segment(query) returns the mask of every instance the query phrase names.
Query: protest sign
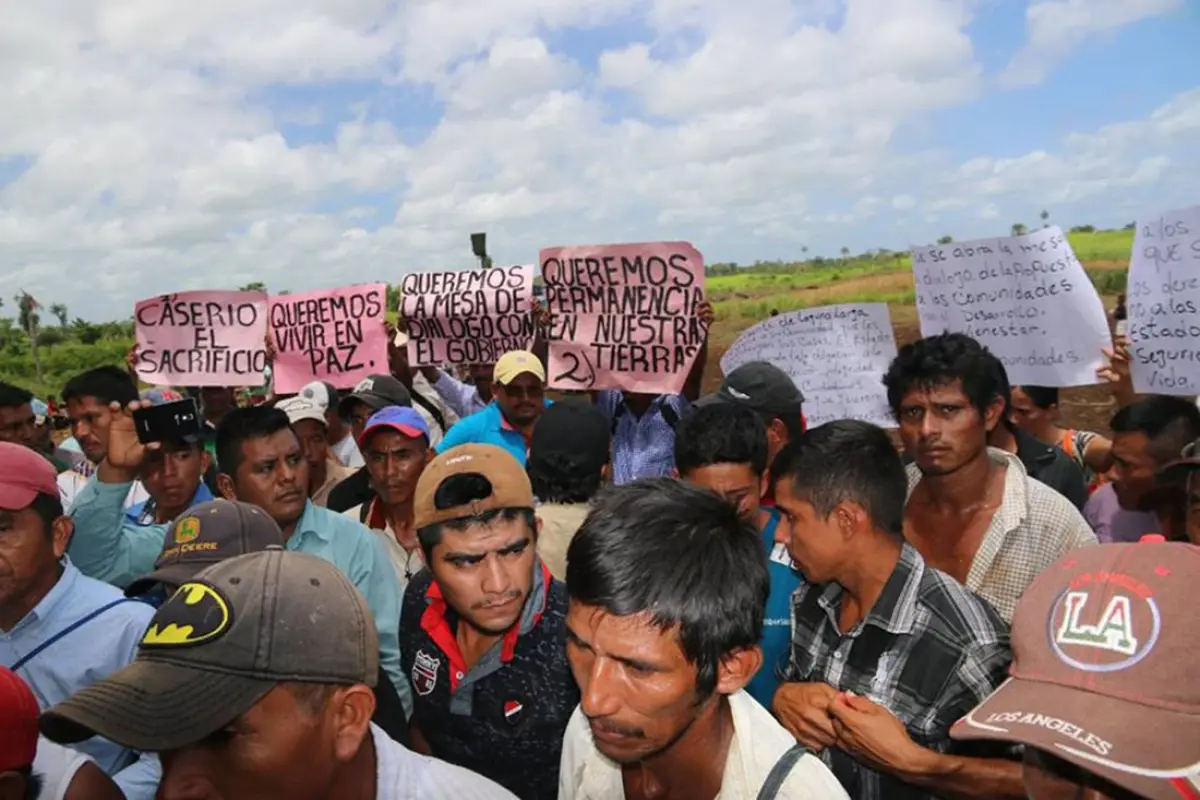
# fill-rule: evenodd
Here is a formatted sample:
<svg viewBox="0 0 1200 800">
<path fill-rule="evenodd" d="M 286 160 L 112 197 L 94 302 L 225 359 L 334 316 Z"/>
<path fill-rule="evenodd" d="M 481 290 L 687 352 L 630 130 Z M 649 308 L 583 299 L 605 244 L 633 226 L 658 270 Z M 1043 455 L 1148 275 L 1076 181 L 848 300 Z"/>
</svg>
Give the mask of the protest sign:
<svg viewBox="0 0 1200 800">
<path fill-rule="evenodd" d="M 1135 388 L 1138 392 L 1177 395 L 1200 395 L 1200 205 L 1188 209 L 1172 211 L 1155 218 L 1139 221 L 1129 270 L 1127 295 L 1128 335 L 1132 350 L 1131 370 Z"/>
<path fill-rule="evenodd" d="M 229 387 L 261 385 L 268 362 L 265 339 L 267 328 L 267 294 L 259 292 L 194 291 L 155 297 L 138 302 L 135 307 L 136 348 L 135 371 L 140 379 L 149 384 L 165 386 L 200 386 Z"/>
<path fill-rule="evenodd" d="M 1074 386 L 1098 383 L 1095 371 L 1105 363 L 1101 350 L 1112 343 L 1101 299 L 1059 228 L 1051 226 L 1028 235 L 913 248 L 912 253 L 920 327 L 923 337 L 949 331 L 966 333 L 983 343 L 1004 363 L 1011 383 L 1047 386 Z"/>
<path fill-rule="evenodd" d="M 293 295 L 274 296 L 270 299 L 269 316 L 274 353 L 273 374 L 275 392 L 283 394 L 297 393 L 304 385 L 315 380 L 325 381 L 337 388 L 350 388 L 370 374 L 388 371 L 388 347 L 386 321 L 387 286 L 380 283 Z"/>
<path fill-rule="evenodd" d="M 494 364 L 505 352 L 530 349 L 535 338 L 536 326 L 533 317 L 533 266 L 527 265 L 483 270 L 411 273 L 403 278 L 400 311 L 409 331 L 408 358 L 413 366 L 436 366 L 446 364 Z"/>
<path fill-rule="evenodd" d="M 744 331 L 721 359 L 722 371 L 727 375 L 739 366 L 752 361 L 767 361 L 777 366 L 790 376 L 805 396 L 804 411 L 809 425 L 814 426 L 838 419 L 858 419 L 884 427 L 895 427 L 896 423 L 890 411 L 882 378 L 897 353 L 888 307 L 885 303 L 822 306 L 771 317 Z"/>
<path fill-rule="evenodd" d="M 680 393 L 707 334 L 696 313 L 704 297 L 704 268 L 702 255 L 688 242 L 666 242 L 592 247 L 563 247 L 541 250 L 540 261 L 551 318 L 549 333 L 549 387 L 567 390 L 594 390 L 611 389 L 653 394 Z"/>
</svg>

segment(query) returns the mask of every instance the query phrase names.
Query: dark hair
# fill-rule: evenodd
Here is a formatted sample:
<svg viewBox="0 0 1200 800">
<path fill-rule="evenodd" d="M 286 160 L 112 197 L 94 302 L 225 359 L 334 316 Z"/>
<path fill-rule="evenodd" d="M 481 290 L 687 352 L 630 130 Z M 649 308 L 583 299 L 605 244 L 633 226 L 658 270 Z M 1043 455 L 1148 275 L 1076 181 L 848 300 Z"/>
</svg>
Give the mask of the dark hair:
<svg viewBox="0 0 1200 800">
<path fill-rule="evenodd" d="M 579 504 L 589 502 L 599 490 L 603 481 L 602 468 L 588 469 L 582 467 L 580 461 L 565 453 L 555 452 L 536 454 L 531 453 L 526 466 L 535 497 L 545 503 Z"/>
<path fill-rule="evenodd" d="M 941 387 L 960 380 L 964 394 L 982 417 L 997 397 L 1006 397 L 1007 379 L 1002 384 L 990 358 L 991 353 L 976 340 L 962 333 L 944 333 L 918 340 L 902 347 L 883 378 L 892 412 L 898 417 L 903 399 L 911 390 Z"/>
<path fill-rule="evenodd" d="M 886 432 L 870 423 L 852 420 L 838 420 L 816 427 L 782 450 L 772 466 L 772 484 L 789 479 L 792 493 L 813 506 L 817 514 L 826 519 L 841 502 L 853 502 L 865 510 L 876 527 L 897 537 L 903 537 L 903 520 L 907 494 L 907 477 L 902 461 Z"/>
<path fill-rule="evenodd" d="M 531 532 L 536 531 L 536 518 L 533 508 L 506 508 L 491 510 L 422 527 L 416 532 L 427 564 L 432 559 L 432 549 L 441 543 L 443 528 L 460 531 L 474 525 L 489 526 L 495 523 L 523 519 Z M 483 475 L 476 473 L 463 473 L 448 477 L 439 485 L 434 495 L 434 508 L 441 510 L 459 507 L 490 497 L 493 493 L 492 483 Z"/>
<path fill-rule="evenodd" d="M 1111 420 L 1111 427 L 1114 433 L 1143 433 L 1150 441 L 1150 454 L 1160 465 L 1179 458 L 1182 448 L 1200 437 L 1200 410 L 1193 402 L 1177 397 L 1158 395 L 1150 395 L 1118 411 Z"/>
<path fill-rule="evenodd" d="M 44 523 L 47 535 L 51 532 L 52 524 L 64 515 L 61 499 L 57 494 L 53 496 L 39 492 L 35 496 L 30 506 L 38 515 Z"/>
<path fill-rule="evenodd" d="M 698 699 L 707 698 L 715 689 L 720 661 L 736 651 L 757 645 L 761 639 L 770 581 L 765 550 L 755 525 L 717 495 L 672 478 L 647 478 L 604 490 L 568 547 L 566 581 L 570 600 L 599 608 L 620 618 L 646 613 L 661 630 L 675 629 L 686 660 L 695 665 Z"/>
<path fill-rule="evenodd" d="M 762 475 L 766 471 L 768 450 L 766 428 L 762 418 L 756 412 L 734 403 L 718 402 L 697 408 L 681 419 L 676 428 L 674 451 L 676 469 L 684 476 L 697 469 L 717 464 L 748 464 L 756 475 Z"/>
<path fill-rule="evenodd" d="M 290 422 L 285 412 L 272 406 L 265 405 L 231 409 L 220 423 L 217 430 L 215 446 L 219 471 L 228 475 L 235 475 L 242 459 L 242 446 L 246 441 L 271 436 L 285 429 L 290 429 Z"/>
<path fill-rule="evenodd" d="M 138 399 L 138 389 L 132 378 L 122 369 L 112 366 L 102 366 L 84 372 L 70 379 L 63 388 L 63 402 L 91 397 L 106 405 L 113 402 L 119 402 L 123 407 Z"/>
<path fill-rule="evenodd" d="M 38 800 L 44 787 L 44 780 L 42 775 L 33 772 L 32 765 L 14 771 L 25 779 L 25 785 L 24 800 Z"/>
<path fill-rule="evenodd" d="M 1017 387 L 1027 395 L 1034 406 L 1043 410 L 1047 410 L 1059 403 L 1059 389 L 1056 387 L 1051 387 L 1024 385 L 1021 385 Z"/>
<path fill-rule="evenodd" d="M 30 403 L 33 398 L 32 393 L 21 387 L 6 382 L 0 381 L 0 408 L 18 407 Z"/>
</svg>

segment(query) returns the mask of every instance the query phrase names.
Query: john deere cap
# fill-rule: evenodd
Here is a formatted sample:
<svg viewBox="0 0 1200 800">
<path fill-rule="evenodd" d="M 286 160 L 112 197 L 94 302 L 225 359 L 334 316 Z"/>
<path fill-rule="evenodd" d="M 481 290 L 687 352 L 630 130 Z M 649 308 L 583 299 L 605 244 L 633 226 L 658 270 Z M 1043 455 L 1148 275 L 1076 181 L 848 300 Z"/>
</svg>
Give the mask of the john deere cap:
<svg viewBox="0 0 1200 800">
<path fill-rule="evenodd" d="M 98 735 L 134 750 L 156 752 L 180 748 L 203 740 L 244 714 L 281 682 L 375 686 L 379 668 L 379 644 L 370 609 L 351 581 L 335 565 L 314 556 L 275 548 L 232 558 L 206 569 L 181 586 L 155 614 L 130 665 L 80 691 L 41 715 L 41 733 L 53 741 L 67 745 Z"/>
<path fill-rule="evenodd" d="M 1009 679 L 978 707 L 951 728 L 952 738 L 1001 740 L 1030 746 L 1069 762 L 1143 798 L 1169 800 L 1200 797 L 1200 682 L 1197 678 L 1196 655 L 1200 648 L 1200 628 L 1196 624 L 1196 588 L 1200 583 L 1200 548 L 1185 543 L 1143 543 L 1094 546 L 1072 551 L 1042 573 L 1027 590 L 1016 609 L 1011 632 L 1014 658 Z"/>
<path fill-rule="evenodd" d="M 414 501 L 414 524 L 418 528 L 451 520 L 474 516 L 493 510 L 512 508 L 534 508 L 534 499 L 531 484 L 526 471 L 508 451 L 498 446 L 481 444 L 468 444 L 452 448 L 438 455 L 427 465 L 418 480 Z M 439 506 L 436 500 L 437 491 L 451 476 L 476 474 L 486 479 L 491 489 L 489 494 L 466 503 L 453 506 Z"/>
</svg>

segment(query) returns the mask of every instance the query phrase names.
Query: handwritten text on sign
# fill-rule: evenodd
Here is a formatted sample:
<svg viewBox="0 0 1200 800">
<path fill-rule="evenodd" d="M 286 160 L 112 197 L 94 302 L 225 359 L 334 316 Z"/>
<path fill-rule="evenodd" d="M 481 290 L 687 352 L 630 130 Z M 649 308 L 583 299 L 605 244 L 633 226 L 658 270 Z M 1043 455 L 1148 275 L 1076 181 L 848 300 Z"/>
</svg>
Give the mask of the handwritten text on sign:
<svg viewBox="0 0 1200 800">
<path fill-rule="evenodd" d="M 882 378 L 897 353 L 888 307 L 883 303 L 835 305 L 802 310 L 769 318 L 744 331 L 721 359 L 722 370 L 727 375 L 735 368 L 751 361 L 767 361 L 786 371 L 805 396 L 804 410 L 810 427 L 845 418 L 864 420 L 883 427 L 895 427 L 895 420 L 890 411 Z"/>
<path fill-rule="evenodd" d="M 1051 227 L 1023 236 L 914 248 L 912 254 L 921 331 L 924 337 L 947 331 L 967 333 L 989 348 L 1004 363 L 1011 383 L 1050 386 L 1077 386 L 1097 383 L 1095 370 L 1104 364 L 1102 349 L 1112 344 L 1101 300 L 1059 228 Z"/>
<path fill-rule="evenodd" d="M 596 247 L 551 248 L 541 251 L 540 260 L 552 320 L 549 335 L 549 386 L 565 390 L 610 389 L 652 394 L 679 393 L 706 337 L 705 327 L 695 315 L 703 297 L 704 266 L 701 254 L 685 241 Z"/>
<path fill-rule="evenodd" d="M 1200 206 L 1169 212 L 1157 218 L 1139 221 L 1128 279 L 1128 334 L 1133 351 L 1131 367 L 1135 388 L 1138 392 L 1180 395 L 1200 394 Z"/>
<path fill-rule="evenodd" d="M 401 312 L 409 331 L 408 358 L 413 365 L 469 364 L 490 365 L 510 350 L 526 350 L 531 347 L 536 331 L 533 316 L 533 266 L 528 265 L 480 270 L 407 274 L 402 281 Z"/>
<path fill-rule="evenodd" d="M 373 284 L 303 294 L 271 297 L 269 311 L 271 335 L 275 351 L 273 378 L 276 391 L 285 394 L 298 392 L 304 385 L 314 380 L 322 380 L 338 388 L 349 388 L 371 373 L 386 371 L 388 346 L 385 320 L 387 288 L 385 284 Z"/>
<path fill-rule="evenodd" d="M 146 299 L 135 304 L 136 352 L 135 369 L 139 378 L 149 384 L 171 386 L 241 386 L 261 384 L 267 364 L 265 341 L 267 326 L 267 294 L 258 292 L 194 291 Z"/>
</svg>

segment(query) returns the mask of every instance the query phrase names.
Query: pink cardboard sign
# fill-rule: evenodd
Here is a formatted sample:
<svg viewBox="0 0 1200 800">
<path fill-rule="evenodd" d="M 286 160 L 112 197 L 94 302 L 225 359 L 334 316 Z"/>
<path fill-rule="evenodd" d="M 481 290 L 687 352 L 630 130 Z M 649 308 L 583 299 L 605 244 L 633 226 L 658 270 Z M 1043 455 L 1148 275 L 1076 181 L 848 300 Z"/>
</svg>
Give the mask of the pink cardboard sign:
<svg viewBox="0 0 1200 800">
<path fill-rule="evenodd" d="M 505 353 L 514 350 L 529 350 L 537 333 L 533 315 L 533 266 L 526 265 L 482 270 L 412 273 L 405 275 L 401 287 L 401 315 L 408 325 L 408 361 L 415 366 L 438 366 L 446 364 L 494 364 Z"/>
<path fill-rule="evenodd" d="M 564 247 L 541 250 L 540 262 L 551 319 L 549 330 L 549 387 L 566 390 L 621 390 L 652 394 L 679 393 L 706 337 L 705 329 L 696 312 L 704 297 L 704 267 L 702 255 L 686 241 L 589 247 Z"/>
<path fill-rule="evenodd" d="M 270 299 L 269 312 L 272 344 L 274 348 L 273 379 L 275 391 L 281 394 L 297 393 L 305 385 L 316 380 L 328 382 L 336 388 L 351 388 L 370 374 L 388 372 L 388 339 L 386 325 L 387 285 L 379 283 L 292 295 L 274 296 Z"/>
<path fill-rule="evenodd" d="M 135 370 L 139 378 L 148 384 L 164 386 L 240 387 L 261 385 L 268 362 L 265 344 L 267 325 L 267 294 L 258 292 L 214 291 L 194 291 L 155 297 L 138 302 L 135 307 L 136 353 Z"/>
</svg>

